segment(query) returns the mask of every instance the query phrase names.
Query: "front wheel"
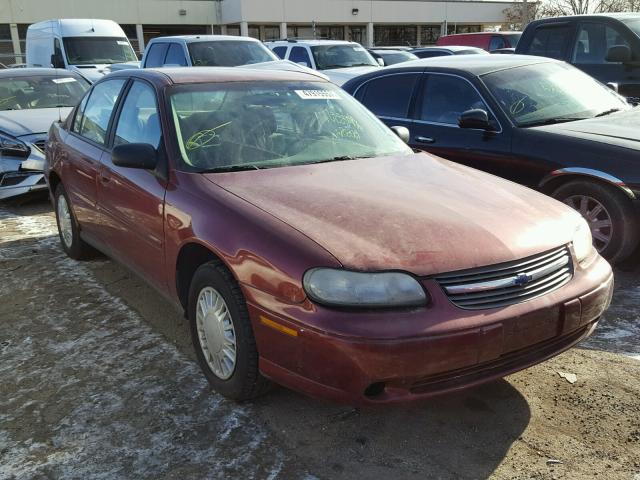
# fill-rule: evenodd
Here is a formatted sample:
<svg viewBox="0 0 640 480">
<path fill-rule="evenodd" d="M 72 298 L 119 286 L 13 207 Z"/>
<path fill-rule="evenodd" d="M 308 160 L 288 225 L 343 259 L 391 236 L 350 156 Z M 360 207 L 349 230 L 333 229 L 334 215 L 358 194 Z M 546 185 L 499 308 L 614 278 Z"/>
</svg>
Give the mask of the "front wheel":
<svg viewBox="0 0 640 480">
<path fill-rule="evenodd" d="M 192 340 L 200 366 L 214 390 L 231 399 L 239 401 L 255 398 L 269 390 L 270 382 L 260 374 L 258 366 L 258 355 L 254 335 L 244 297 L 239 286 L 228 270 L 219 262 L 213 261 L 200 266 L 194 275 L 190 288 L 187 314 L 190 322 Z"/>
<path fill-rule="evenodd" d="M 612 263 L 616 263 L 625 259 L 632 253 L 638 244 L 639 238 L 637 214 L 629 200 L 623 193 L 611 187 L 588 181 L 578 180 L 567 183 L 556 190 L 552 196 L 578 211 L 589 224 L 593 238 L 594 246 L 600 254 Z"/>
</svg>

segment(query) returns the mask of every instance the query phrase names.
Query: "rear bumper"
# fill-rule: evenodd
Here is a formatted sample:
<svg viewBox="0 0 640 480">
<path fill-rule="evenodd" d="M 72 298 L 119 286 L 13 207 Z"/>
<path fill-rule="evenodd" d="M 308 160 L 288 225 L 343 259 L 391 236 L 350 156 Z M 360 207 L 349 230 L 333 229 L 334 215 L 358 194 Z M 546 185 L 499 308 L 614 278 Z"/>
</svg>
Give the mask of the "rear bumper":
<svg viewBox="0 0 640 480">
<path fill-rule="evenodd" d="M 378 339 L 337 335 L 306 327 L 295 320 L 295 309 L 289 309 L 290 316 L 258 306 L 259 300 L 248 291 L 249 307 L 260 354 L 260 368 L 264 375 L 283 385 L 306 394 L 352 405 L 377 404 L 417 400 L 466 388 L 497 379 L 545 360 L 571 347 L 592 333 L 600 317 L 609 305 L 613 290 L 613 275 L 607 263 L 599 257 L 588 271 L 579 273 L 569 284 L 546 296 L 520 304 L 518 307 L 483 311 L 483 323 L 472 328 L 454 329 L 440 329 L 437 333 L 406 338 Z M 450 305 L 421 315 L 438 313 L 438 325 L 459 320 L 462 310 Z M 271 319 L 295 332 L 295 336 L 272 328 L 261 321 L 261 317 Z M 402 318 L 389 312 L 386 322 L 404 322 Z M 319 315 L 327 312 L 314 311 Z"/>
</svg>

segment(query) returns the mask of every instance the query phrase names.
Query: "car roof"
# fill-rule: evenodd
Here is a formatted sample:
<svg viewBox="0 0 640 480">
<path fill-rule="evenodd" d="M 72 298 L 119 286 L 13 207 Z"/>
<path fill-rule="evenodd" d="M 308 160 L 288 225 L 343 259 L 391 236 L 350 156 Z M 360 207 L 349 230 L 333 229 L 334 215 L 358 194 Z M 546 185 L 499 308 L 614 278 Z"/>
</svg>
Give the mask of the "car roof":
<svg viewBox="0 0 640 480">
<path fill-rule="evenodd" d="M 388 73 L 392 69 L 397 70 L 436 67 L 439 69 L 447 69 L 462 72 L 467 72 L 475 76 L 479 76 L 485 74 L 517 67 L 536 64 L 547 63 L 563 63 L 559 61 L 544 57 L 520 55 L 456 55 L 413 60 L 389 67 L 383 70 Z"/>
<path fill-rule="evenodd" d="M 170 68 L 126 69 L 112 73 L 104 78 L 127 77 L 135 77 L 145 79 L 157 85 L 166 84 L 222 83 L 229 82 L 254 82 L 268 81 L 285 82 L 289 81 L 294 82 L 308 81 L 330 83 L 316 74 L 296 71 L 257 69 L 242 67 L 198 67 L 186 68 L 177 67 Z"/>
<path fill-rule="evenodd" d="M 565 21 L 573 19 L 594 19 L 611 18 L 619 20 L 636 19 L 640 19 L 640 12 L 618 12 L 616 13 L 599 13 L 575 15 L 566 16 L 551 18 L 540 19 L 531 23 L 543 23 L 555 21 Z"/>
<path fill-rule="evenodd" d="M 179 41 L 189 43 L 219 41 L 230 41 L 232 40 L 237 41 L 260 42 L 257 39 L 250 37 L 227 35 L 177 35 L 173 36 L 154 37 L 149 43 L 162 41 L 166 42 L 175 41 Z"/>
<path fill-rule="evenodd" d="M 16 68 L 0 69 L 0 77 L 16 77 L 41 76 L 64 77 L 80 77 L 80 75 L 74 72 L 64 69 L 60 69 L 37 67 L 31 68 Z"/>
<path fill-rule="evenodd" d="M 349 41 L 341 40 L 319 40 L 289 39 L 282 39 L 266 42 L 264 43 L 271 44 L 279 43 L 286 44 L 295 44 L 312 45 L 310 46 L 319 45 L 325 45 L 354 44 L 358 43 Z"/>
</svg>

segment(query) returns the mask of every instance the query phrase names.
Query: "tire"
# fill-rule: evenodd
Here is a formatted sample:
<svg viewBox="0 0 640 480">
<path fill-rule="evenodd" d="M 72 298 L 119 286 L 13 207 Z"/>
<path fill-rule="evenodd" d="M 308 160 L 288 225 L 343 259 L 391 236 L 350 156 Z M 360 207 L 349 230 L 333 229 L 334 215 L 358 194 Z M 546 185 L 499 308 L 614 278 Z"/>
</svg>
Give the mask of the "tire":
<svg viewBox="0 0 640 480">
<path fill-rule="evenodd" d="M 90 258 L 95 253 L 94 249 L 80 238 L 78 224 L 73 212 L 68 196 L 62 184 L 58 184 L 54 194 L 56 219 L 60 241 L 63 249 L 68 256 L 76 260 L 80 260 Z"/>
<path fill-rule="evenodd" d="M 579 211 L 588 222 L 594 236 L 594 245 L 600 254 L 613 264 L 628 258 L 638 244 L 640 237 L 638 226 L 638 216 L 628 198 L 621 192 L 612 187 L 585 180 L 575 180 L 559 187 L 551 196 Z M 596 228 L 596 225 L 603 225 L 608 216 L 611 227 Z M 608 242 L 602 241 L 603 237 L 608 237 Z M 585 204 L 581 203 L 583 198 L 587 199 Z"/>
<path fill-rule="evenodd" d="M 258 352 L 245 300 L 239 286 L 229 271 L 218 261 L 211 261 L 199 267 L 193 276 L 189 291 L 187 314 L 190 324 L 192 341 L 198 361 L 208 381 L 215 391 L 232 400 L 243 401 L 255 398 L 267 392 L 272 384 L 259 373 Z M 200 309 L 199 304 L 206 304 L 208 301 L 219 308 L 208 308 L 209 315 L 205 317 Z M 235 363 L 231 369 L 229 356 L 224 353 L 225 348 L 227 353 L 235 350 Z M 230 345 L 232 336 L 235 345 L 233 350 Z M 220 311 L 224 312 L 216 316 L 214 312 Z M 225 306 L 217 302 L 220 298 Z M 229 328 L 230 323 L 233 333 Z"/>
</svg>

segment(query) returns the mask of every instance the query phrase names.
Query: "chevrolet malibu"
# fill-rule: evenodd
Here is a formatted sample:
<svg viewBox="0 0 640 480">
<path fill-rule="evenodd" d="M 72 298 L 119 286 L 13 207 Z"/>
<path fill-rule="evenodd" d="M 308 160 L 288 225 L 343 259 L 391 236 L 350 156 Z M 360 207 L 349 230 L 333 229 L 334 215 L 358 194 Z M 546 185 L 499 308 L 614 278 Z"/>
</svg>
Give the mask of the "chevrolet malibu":
<svg viewBox="0 0 640 480">
<path fill-rule="evenodd" d="M 96 83 L 65 122 L 52 125 L 47 152 L 46 178 L 55 206 L 62 248 L 75 260 L 87 256 L 94 247 L 132 268 L 187 314 L 199 363 L 214 389 L 233 400 L 249 399 L 266 391 L 272 381 L 308 394 L 350 404 L 372 404 L 419 399 L 493 380 L 557 355 L 591 334 L 610 300 L 613 285 L 610 266 L 593 248 L 588 225 L 577 212 L 559 202 L 511 182 L 423 153 L 415 154 L 396 135 L 344 91 L 314 74 L 202 67 L 198 69 L 130 70 L 114 73 Z"/>
</svg>

